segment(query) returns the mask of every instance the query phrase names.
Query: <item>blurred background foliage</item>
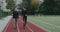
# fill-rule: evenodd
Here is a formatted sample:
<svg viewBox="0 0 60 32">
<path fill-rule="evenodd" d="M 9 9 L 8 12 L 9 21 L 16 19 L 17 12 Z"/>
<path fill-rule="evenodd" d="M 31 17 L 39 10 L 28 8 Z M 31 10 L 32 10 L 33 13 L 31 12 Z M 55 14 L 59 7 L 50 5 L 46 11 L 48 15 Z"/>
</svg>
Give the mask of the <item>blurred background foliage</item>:
<svg viewBox="0 0 60 32">
<path fill-rule="evenodd" d="M 19 9 L 18 7 L 19 10 L 19 14 L 21 14 L 21 11 L 22 7 L 26 7 L 28 10 L 28 15 L 60 15 L 60 0 L 45 0 L 41 3 L 42 2 L 37 2 L 34 0 L 22 0 L 22 3 L 18 4 Z M 0 8 L 0 19 L 2 14 L 2 16 L 6 16 L 5 15 L 7 16 L 9 13 L 9 15 L 13 13 L 12 12 L 14 8 L 15 2 L 12 0 L 6 0 L 7 5 L 6 8 L 12 10 L 9 12 L 3 12 Z"/>
</svg>

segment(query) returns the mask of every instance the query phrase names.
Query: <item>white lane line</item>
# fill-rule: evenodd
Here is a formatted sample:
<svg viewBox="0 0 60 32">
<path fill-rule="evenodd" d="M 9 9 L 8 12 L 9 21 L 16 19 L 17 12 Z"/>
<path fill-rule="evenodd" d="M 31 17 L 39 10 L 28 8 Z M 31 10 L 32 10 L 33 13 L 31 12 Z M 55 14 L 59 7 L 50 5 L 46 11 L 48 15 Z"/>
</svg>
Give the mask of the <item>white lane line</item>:
<svg viewBox="0 0 60 32">
<path fill-rule="evenodd" d="M 45 22 L 41 22 L 58 28 L 60 28 L 60 26 L 52 24 L 45 21 Z M 38 21 L 40 22 L 40 20 L 36 20 L 36 19 L 33 20 Z M 44 20 L 41 20 L 41 21 L 44 21 Z"/>
<path fill-rule="evenodd" d="M 58 27 L 56 28 L 60 28 L 60 26 L 59 26 L 52 24 L 45 22 L 41 22 L 52 26 Z"/>
<path fill-rule="evenodd" d="M 26 25 L 29 30 L 33 32 L 35 32 L 27 25 Z M 21 19 L 22 23 L 24 22 L 22 21 Z"/>
<path fill-rule="evenodd" d="M 40 26 L 34 23 L 29 21 L 29 22 L 33 24 L 39 28 L 43 29 L 43 30 L 48 32 L 48 30 L 43 28 L 43 27 Z"/>
<path fill-rule="evenodd" d="M 18 25 L 18 21 L 17 24 L 17 28 L 18 32 L 20 32 L 19 26 Z"/>
<path fill-rule="evenodd" d="M 42 20 L 41 18 L 41 22 L 42 21 L 44 21 L 46 22 L 43 22 L 44 23 L 51 25 L 55 27 L 60 28 L 60 26 L 53 24 L 47 22 L 46 23 L 47 19 L 46 21 L 45 20 Z M 38 21 L 39 21 L 39 20 L 38 19 Z"/>
<path fill-rule="evenodd" d="M 28 26 L 27 27 L 31 32 L 35 32 Z"/>
<path fill-rule="evenodd" d="M 4 32 L 6 32 L 8 27 L 10 23 L 10 20 L 7 24 L 5 30 L 4 28 Z"/>
</svg>

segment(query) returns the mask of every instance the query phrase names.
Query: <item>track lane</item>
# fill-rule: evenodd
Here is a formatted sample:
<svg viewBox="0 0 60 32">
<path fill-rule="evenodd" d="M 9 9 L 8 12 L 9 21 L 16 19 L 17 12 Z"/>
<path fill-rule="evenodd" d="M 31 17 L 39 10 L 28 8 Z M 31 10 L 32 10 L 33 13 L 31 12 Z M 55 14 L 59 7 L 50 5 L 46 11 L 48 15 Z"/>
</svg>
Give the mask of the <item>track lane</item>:
<svg viewBox="0 0 60 32">
<path fill-rule="evenodd" d="M 46 31 L 41 28 L 40 28 L 33 24 L 29 22 L 27 23 L 30 28 L 33 29 L 34 32 L 48 32 Z"/>
<path fill-rule="evenodd" d="M 33 32 L 30 30 L 26 27 L 26 29 L 23 29 L 23 24 L 20 18 L 19 17 L 18 23 L 18 27 L 19 25 L 20 32 Z"/>
<path fill-rule="evenodd" d="M 34 32 L 49 32 L 45 30 L 40 27 L 37 27 L 37 26 L 33 24 L 28 21 L 27 23 L 27 27 L 28 25 L 33 31 Z M 21 19 L 22 22 L 22 17 L 20 17 Z"/>
<path fill-rule="evenodd" d="M 4 27 L 6 28 L 2 31 L 5 32 L 18 32 L 18 30 L 16 29 L 14 29 L 13 23 L 13 19 L 11 19 L 8 24 L 10 25 L 6 25 L 9 27 Z"/>
<path fill-rule="evenodd" d="M 9 25 L 8 26 L 7 29 L 6 29 L 6 26 L 5 29 L 3 30 L 3 32 L 18 32 L 19 29 L 19 32 L 32 32 L 33 31 L 33 32 L 48 32 L 38 27 L 35 25 L 29 22 L 27 22 L 27 25 L 28 27 L 27 26 L 25 30 L 23 29 L 23 22 L 22 22 L 22 18 L 20 16 L 18 20 L 18 29 L 14 29 L 14 26 L 13 26 L 13 19 L 10 20 L 9 23 L 8 23 Z M 28 27 L 30 27 L 28 28 Z M 33 30 L 31 31 L 31 30 Z M 10 24 L 9 24 L 10 23 Z M 30 28 L 30 29 L 29 28 Z M 6 30 L 5 29 L 6 29 Z M 30 30 L 31 29 L 31 30 Z"/>
</svg>

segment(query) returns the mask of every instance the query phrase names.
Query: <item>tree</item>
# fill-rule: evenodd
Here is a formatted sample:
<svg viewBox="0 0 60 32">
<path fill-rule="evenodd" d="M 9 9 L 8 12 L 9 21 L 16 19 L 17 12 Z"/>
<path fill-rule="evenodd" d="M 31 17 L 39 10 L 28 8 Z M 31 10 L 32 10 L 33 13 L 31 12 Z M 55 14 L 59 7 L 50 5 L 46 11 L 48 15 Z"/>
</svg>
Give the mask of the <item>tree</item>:
<svg viewBox="0 0 60 32">
<path fill-rule="evenodd" d="M 35 14 L 36 10 L 37 12 L 38 6 L 39 4 L 34 0 L 23 0 L 22 4 L 20 4 L 20 7 L 26 7 L 28 10 L 28 14 Z"/>
<path fill-rule="evenodd" d="M 57 3 L 53 0 L 44 0 L 44 2 L 40 7 L 40 12 L 42 12 L 44 14 L 52 14 L 50 15 L 55 14 L 54 7 L 56 7 Z"/>
<path fill-rule="evenodd" d="M 6 0 L 7 5 L 6 8 L 11 10 L 11 12 L 14 6 L 15 5 L 14 0 Z"/>
</svg>

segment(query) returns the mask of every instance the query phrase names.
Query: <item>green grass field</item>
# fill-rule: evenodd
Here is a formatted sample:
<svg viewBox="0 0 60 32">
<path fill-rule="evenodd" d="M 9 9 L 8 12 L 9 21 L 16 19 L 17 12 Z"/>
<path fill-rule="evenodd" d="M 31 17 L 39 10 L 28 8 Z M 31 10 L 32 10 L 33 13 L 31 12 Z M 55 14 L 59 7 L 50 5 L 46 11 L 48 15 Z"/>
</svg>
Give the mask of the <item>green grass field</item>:
<svg viewBox="0 0 60 32">
<path fill-rule="evenodd" d="M 32 22 L 33 23 L 37 24 L 38 26 L 42 27 L 47 30 L 49 31 L 47 32 L 60 32 L 60 16 L 28 16 L 28 20 Z"/>
</svg>

